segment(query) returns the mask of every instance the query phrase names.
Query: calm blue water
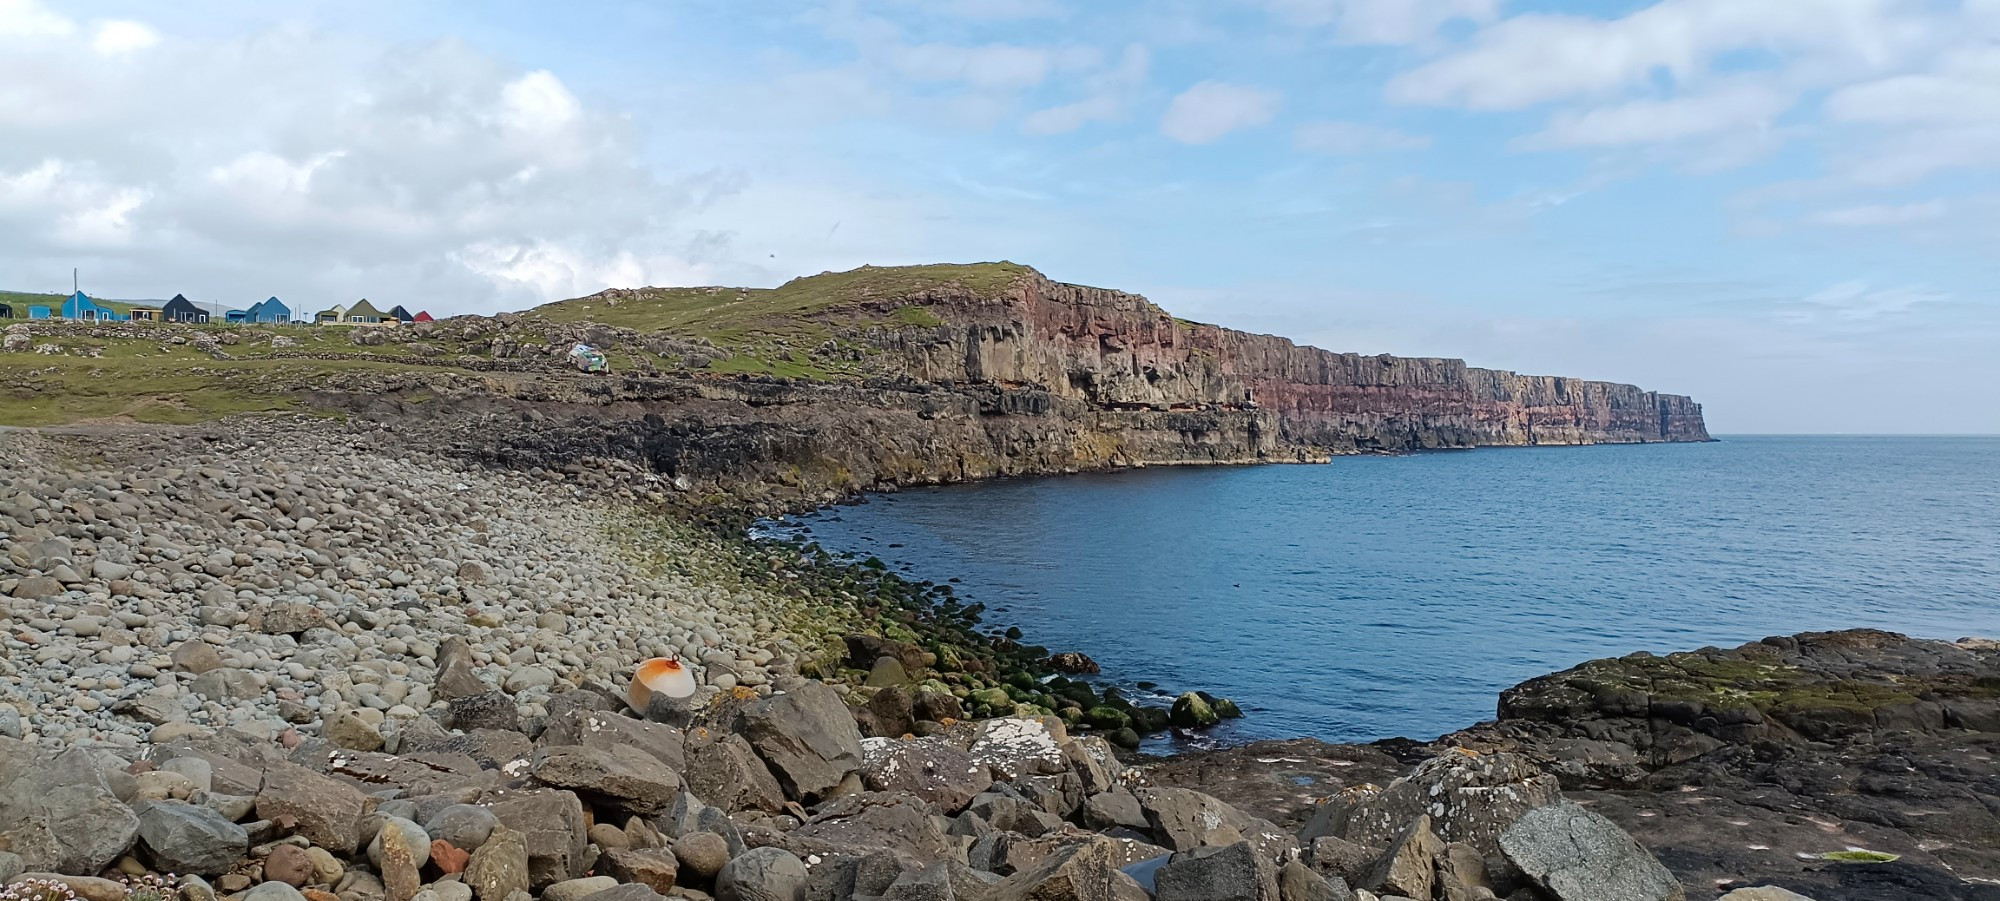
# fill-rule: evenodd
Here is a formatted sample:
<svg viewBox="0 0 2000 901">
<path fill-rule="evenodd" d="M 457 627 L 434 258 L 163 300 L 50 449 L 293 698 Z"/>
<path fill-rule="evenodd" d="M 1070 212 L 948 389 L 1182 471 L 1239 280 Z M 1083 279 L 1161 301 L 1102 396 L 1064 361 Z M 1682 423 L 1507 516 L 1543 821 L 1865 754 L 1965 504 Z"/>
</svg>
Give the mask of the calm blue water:
<svg viewBox="0 0 2000 901">
<path fill-rule="evenodd" d="M 1491 717 L 1501 688 L 1596 657 L 1736 644 L 1774 634 L 1870 626 L 1941 638 L 2000 634 L 2000 438 L 1745 437 L 1712 444 L 1506 449 L 1338 459 L 1329 465 L 1147 470 L 911 491 L 798 519 L 828 549 L 880 556 L 918 579 L 960 577 L 962 597 L 988 603 L 990 624 L 1022 626 L 1030 642 L 1086 652 L 1124 683 L 1147 679 L 1174 690 L 1201 688 L 1235 698 L 1250 714 L 1218 738 L 1228 741 L 1307 735 L 1339 740 L 1434 736 Z"/>
</svg>

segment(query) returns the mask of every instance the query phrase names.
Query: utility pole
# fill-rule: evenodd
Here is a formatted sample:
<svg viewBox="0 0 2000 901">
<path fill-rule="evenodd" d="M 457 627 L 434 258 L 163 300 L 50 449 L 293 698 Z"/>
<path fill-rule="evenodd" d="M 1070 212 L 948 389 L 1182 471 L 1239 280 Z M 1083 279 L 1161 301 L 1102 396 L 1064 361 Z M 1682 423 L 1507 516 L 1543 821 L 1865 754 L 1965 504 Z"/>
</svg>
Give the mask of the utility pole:
<svg viewBox="0 0 2000 901">
<path fill-rule="evenodd" d="M 77 268 L 73 268 L 73 294 L 80 291 L 80 285 Z"/>
</svg>

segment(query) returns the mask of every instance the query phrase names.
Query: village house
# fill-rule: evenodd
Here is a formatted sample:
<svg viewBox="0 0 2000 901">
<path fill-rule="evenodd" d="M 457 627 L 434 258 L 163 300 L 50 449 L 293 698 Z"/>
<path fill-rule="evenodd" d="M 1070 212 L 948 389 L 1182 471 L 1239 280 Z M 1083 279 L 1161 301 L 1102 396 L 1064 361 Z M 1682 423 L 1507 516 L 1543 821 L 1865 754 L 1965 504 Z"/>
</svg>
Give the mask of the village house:
<svg viewBox="0 0 2000 901">
<path fill-rule="evenodd" d="M 200 324 L 209 322 L 210 314 L 195 305 L 182 294 L 177 294 L 160 309 L 160 321 L 177 323 Z"/>
<path fill-rule="evenodd" d="M 385 314 L 364 298 L 348 308 L 343 321 L 350 324 L 379 326 L 385 324 Z M 387 324 L 394 324 L 394 320 L 387 320 Z"/>
<path fill-rule="evenodd" d="M 315 315 L 314 322 L 321 325 L 342 323 L 347 320 L 348 308 L 344 305 L 336 304 L 330 308 L 320 311 Z"/>
</svg>

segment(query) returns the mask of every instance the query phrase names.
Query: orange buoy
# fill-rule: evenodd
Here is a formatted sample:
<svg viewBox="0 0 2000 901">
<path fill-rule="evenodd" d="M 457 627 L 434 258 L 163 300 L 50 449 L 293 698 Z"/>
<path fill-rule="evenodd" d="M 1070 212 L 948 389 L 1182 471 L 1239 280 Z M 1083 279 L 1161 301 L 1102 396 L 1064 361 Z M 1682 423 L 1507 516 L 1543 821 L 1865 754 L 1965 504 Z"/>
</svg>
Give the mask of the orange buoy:
<svg viewBox="0 0 2000 901">
<path fill-rule="evenodd" d="M 628 687 L 628 701 L 634 710 L 642 714 L 646 711 L 654 694 L 659 693 L 670 698 L 686 698 L 695 694 L 696 684 L 692 670 L 675 657 L 658 657 L 641 662 Z"/>
</svg>

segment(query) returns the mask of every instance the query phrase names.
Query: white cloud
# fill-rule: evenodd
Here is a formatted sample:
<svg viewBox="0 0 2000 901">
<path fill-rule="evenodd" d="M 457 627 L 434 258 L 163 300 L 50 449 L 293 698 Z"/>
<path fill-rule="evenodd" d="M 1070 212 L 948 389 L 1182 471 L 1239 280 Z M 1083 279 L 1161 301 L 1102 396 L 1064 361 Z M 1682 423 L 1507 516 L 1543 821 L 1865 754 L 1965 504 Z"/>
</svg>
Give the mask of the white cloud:
<svg viewBox="0 0 2000 901">
<path fill-rule="evenodd" d="M 1431 139 L 1426 136 L 1412 134 L 1395 129 L 1354 122 L 1327 121 L 1311 123 L 1300 126 L 1294 135 L 1294 148 L 1310 152 L 1343 155 L 1391 151 L 1424 149 L 1431 145 Z"/>
<path fill-rule="evenodd" d="M 115 66 L 77 66 L 75 59 L 102 39 L 102 30 L 13 43 L 0 55 L 0 271 L 27 283 L 82 260 L 123 296 L 169 296 L 176 291 L 295 296 L 307 305 L 360 296 L 410 298 L 432 308 L 499 310 L 616 285 L 671 281 L 707 270 L 696 254 L 727 254 L 726 240 L 683 225 L 694 210 L 733 183 L 728 175 L 661 176 L 644 157 L 625 116 L 591 107 L 550 71 L 521 71 L 456 43 L 410 47 L 283 28 L 226 40 L 167 39 Z"/>
<path fill-rule="evenodd" d="M 145 23 L 129 20 L 111 20 L 99 24 L 92 45 L 93 50 L 102 56 L 117 56 L 131 53 L 151 47 L 159 42 L 160 35 Z"/>
<path fill-rule="evenodd" d="M 1173 99 L 1161 122 L 1161 132 L 1174 140 L 1189 144 L 1210 144 L 1233 132 L 1269 124 L 1276 116 L 1282 99 L 1277 93 L 1252 87 L 1205 81 L 1185 91 Z"/>
<path fill-rule="evenodd" d="M 2000 48 L 1990 45 L 1955 51 L 1944 56 L 1932 72 L 1902 75 L 1847 87 L 1830 96 L 1825 105 L 1833 119 L 1849 122 L 1939 124 L 1990 123 L 2000 119 Z"/>
<path fill-rule="evenodd" d="M 1823 323 L 1863 323 L 1905 313 L 1921 305 L 1939 303 L 1950 299 L 1949 295 L 1913 286 L 1877 289 L 1863 281 L 1850 281 L 1831 286 L 1785 307 L 1779 315 L 1782 320 L 1798 324 Z"/>
<path fill-rule="evenodd" d="M 1917 203 L 1881 205 L 1867 205 L 1823 211 L 1809 216 L 1807 221 L 1815 224 L 1839 227 L 1878 227 L 1907 225 L 1935 221 L 1945 217 L 1949 207 L 1942 199 Z"/>
<path fill-rule="evenodd" d="M 1535 14 L 1512 17 L 1481 31 L 1468 48 L 1395 77 L 1389 85 L 1388 95 L 1396 102 L 1499 110 L 1518 109 L 1557 100 L 1614 93 L 1645 84 L 1663 73 L 1679 84 L 1700 81 L 1722 55 L 1737 51 L 1785 54 L 1794 66 L 1809 70 L 1879 69 L 1897 63 L 1938 40 L 1945 25 L 1912 0 L 1786 0 L 1782 2 L 1744 2 L 1740 0 L 1663 0 L 1620 19 L 1606 20 L 1576 16 Z"/>
<path fill-rule="evenodd" d="M 70 35 L 76 31 L 76 22 L 49 10 L 37 0 L 0 0 L 0 37 L 57 37 Z"/>
<path fill-rule="evenodd" d="M 1094 122 L 1112 121 L 1122 118 L 1133 97 L 1145 85 L 1150 67 L 1150 55 L 1146 47 L 1135 44 L 1127 47 L 1116 66 L 1083 78 L 1088 94 L 1082 100 L 1034 111 L 1023 120 L 1023 130 L 1038 134 L 1056 134 L 1072 132 Z"/>
<path fill-rule="evenodd" d="M 1313 27 L 1333 25 L 1340 40 L 1353 43 L 1398 45 L 1419 43 L 1431 37 L 1444 25 L 1455 20 L 1486 22 L 1498 16 L 1500 0 L 1254 0 L 1289 23 Z"/>
<path fill-rule="evenodd" d="M 1522 140 L 1522 146 L 1537 149 L 1577 147 L 1606 147 L 1676 141 L 1728 131 L 1738 136 L 1746 129 L 1763 129 L 1795 102 L 1791 93 L 1766 84 L 1740 84 L 1703 94 L 1665 99 L 1639 100 L 1581 111 L 1557 114 L 1543 131 Z"/>
</svg>

